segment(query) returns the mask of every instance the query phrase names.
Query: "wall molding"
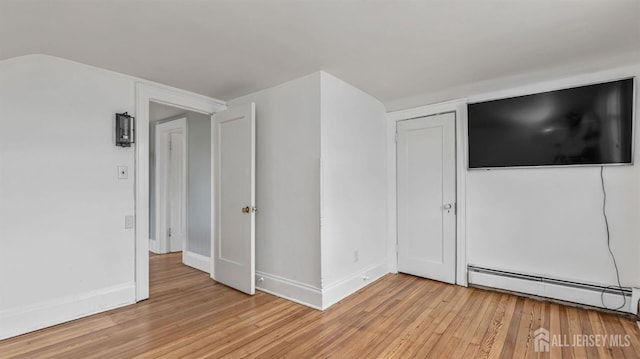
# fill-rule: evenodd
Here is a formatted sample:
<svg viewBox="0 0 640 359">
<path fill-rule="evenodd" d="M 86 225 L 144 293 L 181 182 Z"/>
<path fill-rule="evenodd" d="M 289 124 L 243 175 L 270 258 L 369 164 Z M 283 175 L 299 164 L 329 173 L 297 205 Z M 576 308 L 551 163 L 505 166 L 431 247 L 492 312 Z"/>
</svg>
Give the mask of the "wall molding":
<svg viewBox="0 0 640 359">
<path fill-rule="evenodd" d="M 135 283 L 131 282 L 76 295 L 59 298 L 24 307 L 0 311 L 0 340 L 8 338 L 87 316 L 135 303 L 136 293 Z"/>
<path fill-rule="evenodd" d="M 270 274 L 264 272 L 256 271 L 256 289 L 315 309 L 322 310 L 322 291 L 318 288 L 310 285 L 285 278 L 276 275 Z"/>
<path fill-rule="evenodd" d="M 388 266 L 386 261 L 382 261 L 372 266 L 327 285 L 322 289 L 310 285 L 260 271 L 256 271 L 256 289 L 318 310 L 324 310 L 336 303 L 377 280 L 389 273 Z"/>
<path fill-rule="evenodd" d="M 210 257 L 209 257 L 192 252 L 185 250 L 183 252 L 183 263 L 186 265 L 204 272 L 209 273 L 211 272 L 211 265 L 212 265 Z"/>
<path fill-rule="evenodd" d="M 334 282 L 323 287 L 322 294 L 322 305 L 321 309 L 324 310 L 377 280 L 389 273 L 387 261 L 383 261 L 342 279 Z"/>
</svg>

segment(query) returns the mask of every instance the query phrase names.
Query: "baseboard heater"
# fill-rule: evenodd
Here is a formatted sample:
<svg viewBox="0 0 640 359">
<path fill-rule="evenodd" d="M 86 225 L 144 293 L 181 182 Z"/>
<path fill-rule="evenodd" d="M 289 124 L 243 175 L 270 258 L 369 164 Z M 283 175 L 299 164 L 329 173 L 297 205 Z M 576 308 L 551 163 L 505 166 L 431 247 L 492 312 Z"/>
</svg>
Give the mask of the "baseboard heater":
<svg viewBox="0 0 640 359">
<path fill-rule="evenodd" d="M 623 287 L 622 291 L 618 288 L 558 279 L 532 275 L 485 268 L 469 265 L 468 270 L 468 280 L 469 284 L 501 289 L 527 294 L 597 307 L 631 313 L 635 313 L 631 308 L 632 289 Z M 621 309 L 614 309 L 620 306 L 625 302 Z"/>
</svg>

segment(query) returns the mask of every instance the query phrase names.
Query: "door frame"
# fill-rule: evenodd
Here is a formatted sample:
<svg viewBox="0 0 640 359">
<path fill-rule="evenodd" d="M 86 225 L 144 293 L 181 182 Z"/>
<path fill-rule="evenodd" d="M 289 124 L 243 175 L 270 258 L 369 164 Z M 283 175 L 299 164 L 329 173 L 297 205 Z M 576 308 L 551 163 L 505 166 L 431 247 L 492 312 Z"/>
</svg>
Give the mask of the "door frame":
<svg viewBox="0 0 640 359">
<path fill-rule="evenodd" d="M 387 152 L 388 174 L 387 182 L 388 208 L 388 254 L 389 272 L 398 273 L 398 260 L 397 256 L 398 250 L 397 191 L 397 157 L 396 144 L 397 122 L 399 121 L 448 113 L 455 113 L 456 185 L 456 204 L 457 208 L 456 225 L 456 284 L 463 286 L 468 286 L 467 275 L 466 233 L 467 221 L 467 200 L 466 196 L 467 190 L 467 143 L 466 139 L 467 127 L 467 99 L 459 99 L 441 103 L 402 110 L 387 113 Z"/>
<path fill-rule="evenodd" d="M 187 224 L 187 167 L 188 132 L 186 116 L 177 119 L 156 124 L 155 159 L 156 159 L 155 174 L 156 183 L 155 190 L 156 205 L 155 209 L 156 221 L 156 240 L 158 244 L 159 253 L 168 253 L 170 245 L 166 230 L 169 219 L 167 215 L 168 205 L 168 186 L 170 173 L 168 164 L 169 160 L 169 153 L 168 142 L 170 134 L 176 132 L 181 133 L 183 137 L 182 146 L 182 166 L 181 170 L 182 184 L 181 188 L 182 194 L 182 201 L 183 211 L 180 220 L 185 233 L 182 240 L 183 256 L 183 263 L 186 250 L 186 245 L 188 233 L 186 224 Z"/>
<path fill-rule="evenodd" d="M 149 108 L 150 102 L 154 102 L 184 109 L 190 111 L 212 115 L 217 112 L 224 111 L 227 107 L 225 102 L 205 96 L 159 84 L 147 82 L 136 82 L 135 89 L 136 98 L 135 103 L 136 124 L 135 155 L 135 271 L 136 301 L 141 301 L 149 298 Z M 212 149 L 217 147 L 217 140 L 212 138 Z M 212 208 L 215 200 L 213 190 L 211 201 Z M 213 245 L 213 227 L 211 240 Z"/>
</svg>

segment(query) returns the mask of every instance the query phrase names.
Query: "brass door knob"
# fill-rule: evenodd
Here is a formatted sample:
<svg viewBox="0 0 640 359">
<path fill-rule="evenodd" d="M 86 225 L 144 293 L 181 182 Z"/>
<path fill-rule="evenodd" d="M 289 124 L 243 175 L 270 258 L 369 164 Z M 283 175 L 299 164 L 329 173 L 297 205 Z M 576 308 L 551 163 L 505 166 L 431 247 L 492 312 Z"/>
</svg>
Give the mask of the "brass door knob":
<svg viewBox="0 0 640 359">
<path fill-rule="evenodd" d="M 250 207 L 247 206 L 247 207 L 242 208 L 242 212 L 245 213 L 249 213 L 250 211 Z"/>
</svg>

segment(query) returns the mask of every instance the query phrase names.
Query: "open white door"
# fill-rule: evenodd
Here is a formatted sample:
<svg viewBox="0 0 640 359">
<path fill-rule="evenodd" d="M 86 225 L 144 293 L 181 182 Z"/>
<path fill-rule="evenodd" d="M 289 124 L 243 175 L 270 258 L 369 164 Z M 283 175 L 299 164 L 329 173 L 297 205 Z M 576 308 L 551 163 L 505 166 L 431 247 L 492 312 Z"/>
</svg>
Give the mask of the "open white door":
<svg viewBox="0 0 640 359">
<path fill-rule="evenodd" d="M 215 280 L 236 289 L 249 294 L 255 294 L 255 123 L 255 103 L 237 106 L 216 114 L 214 118 L 214 134 L 217 145 L 214 149 L 215 207 L 214 270 Z"/>
</svg>

